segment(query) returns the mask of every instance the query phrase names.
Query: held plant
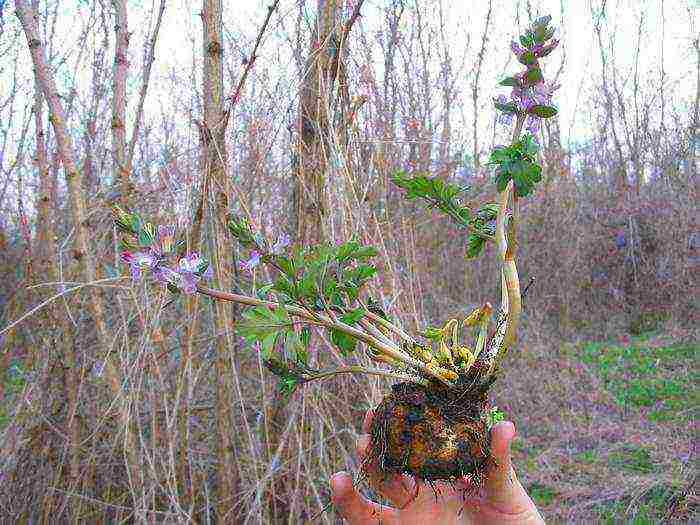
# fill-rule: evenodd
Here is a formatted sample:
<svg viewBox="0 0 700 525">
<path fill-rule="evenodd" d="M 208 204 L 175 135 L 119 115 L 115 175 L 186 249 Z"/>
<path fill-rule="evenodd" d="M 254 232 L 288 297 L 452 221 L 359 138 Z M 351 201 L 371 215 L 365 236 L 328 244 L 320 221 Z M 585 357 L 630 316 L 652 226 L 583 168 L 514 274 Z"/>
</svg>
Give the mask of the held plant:
<svg viewBox="0 0 700 525">
<path fill-rule="evenodd" d="M 513 124 L 512 144 L 494 148 L 489 163 L 495 168 L 496 199 L 472 210 L 461 203 L 460 195 L 469 191 L 434 177 L 396 173 L 392 181 L 405 191 L 406 199 L 421 199 L 448 216 L 467 233 L 466 258 L 480 256 L 486 243 L 495 242 L 501 271 L 501 304 L 492 330 L 493 307 L 487 302 L 461 319 L 449 319 L 440 327 L 427 327 L 414 337 L 402 329 L 363 289 L 378 271 L 372 262 L 378 251 L 353 239 L 338 245 L 322 244 L 306 247 L 292 247 L 286 235 L 271 243 L 256 232 L 244 218 L 229 214 L 228 230 L 250 256 L 240 264 L 244 274 L 253 274 L 260 265 L 268 265 L 272 281 L 257 283 L 254 294 L 242 295 L 203 286 L 211 271 L 207 260 L 196 253 L 185 254 L 173 227 L 148 224 L 138 215 L 114 206 L 115 224 L 123 234 L 123 259 L 135 280 L 147 272 L 173 292 L 198 293 L 247 306 L 236 326 L 237 334 L 259 349 L 268 369 L 278 377 L 281 390 L 288 396 L 305 383 L 346 373 L 374 374 L 398 380 L 376 410 L 372 423 L 370 460 L 387 472 L 405 472 L 425 481 L 448 480 L 470 475 L 476 486 L 483 481 L 489 456 L 489 428 L 505 416 L 495 407 L 489 407 L 488 392 L 500 372 L 502 359 L 515 345 L 521 306 L 521 294 L 516 264 L 518 200 L 530 195 L 541 178 L 535 134 L 540 120 L 557 114 L 550 98 L 556 87 L 545 82 L 539 61 L 557 46 L 549 16 L 537 20 L 511 47 L 526 70 L 500 82 L 512 88 L 510 100 L 502 95 L 494 100 L 502 124 Z M 312 326 L 325 332 L 344 357 L 363 350 L 377 366 L 348 366 L 330 370 L 317 370 L 310 365 L 308 352 L 314 332 Z M 475 338 L 471 344 L 465 340 L 470 333 Z"/>
</svg>

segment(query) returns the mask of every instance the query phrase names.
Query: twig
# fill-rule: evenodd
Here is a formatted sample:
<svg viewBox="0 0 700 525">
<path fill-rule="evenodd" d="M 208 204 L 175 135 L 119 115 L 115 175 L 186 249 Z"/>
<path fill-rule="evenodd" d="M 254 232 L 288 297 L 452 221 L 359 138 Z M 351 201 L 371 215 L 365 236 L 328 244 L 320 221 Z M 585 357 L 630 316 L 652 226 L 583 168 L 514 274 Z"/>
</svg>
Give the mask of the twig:
<svg viewBox="0 0 700 525">
<path fill-rule="evenodd" d="M 246 80 L 257 58 L 257 52 L 272 15 L 278 5 L 280 0 L 275 0 L 273 4 L 267 7 L 268 12 L 261 28 L 257 36 L 253 51 L 246 61 L 246 66 L 233 94 L 230 98 L 230 104 L 225 113 L 225 121 L 227 120 L 233 107 L 238 101 Z"/>
<path fill-rule="evenodd" d="M 166 0 L 161 0 L 157 19 L 151 40 L 142 81 L 131 140 L 129 140 L 127 157 L 125 165 L 126 169 L 131 170 L 136 141 L 137 141 L 141 123 L 145 99 L 148 89 L 151 70 L 155 57 L 154 52 L 161 25 L 162 19 L 166 4 Z"/>
</svg>

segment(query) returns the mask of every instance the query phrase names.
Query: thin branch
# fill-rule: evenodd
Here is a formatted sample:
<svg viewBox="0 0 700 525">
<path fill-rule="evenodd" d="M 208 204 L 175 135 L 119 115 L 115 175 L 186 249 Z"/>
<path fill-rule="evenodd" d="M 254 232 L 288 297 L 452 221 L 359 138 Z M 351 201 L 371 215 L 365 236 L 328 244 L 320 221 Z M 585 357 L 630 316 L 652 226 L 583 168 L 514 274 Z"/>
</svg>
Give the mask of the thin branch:
<svg viewBox="0 0 700 525">
<path fill-rule="evenodd" d="M 126 163 L 126 169 L 131 170 L 136 143 L 140 129 L 145 99 L 148 89 L 151 70 L 155 57 L 155 48 L 161 25 L 162 19 L 166 4 L 166 0 L 161 0 L 157 19 L 148 51 L 148 55 L 146 59 L 142 83 L 139 95 L 139 99 L 131 138 L 129 142 Z"/>
<path fill-rule="evenodd" d="M 225 113 L 227 120 L 234 105 L 238 102 L 246 80 L 257 58 L 257 52 L 261 43 L 262 39 L 273 13 L 279 5 L 280 0 L 275 0 L 273 4 L 267 7 L 268 11 L 265 19 L 258 33 L 253 50 L 246 61 L 246 66 L 236 88 L 230 98 L 230 104 Z"/>
</svg>

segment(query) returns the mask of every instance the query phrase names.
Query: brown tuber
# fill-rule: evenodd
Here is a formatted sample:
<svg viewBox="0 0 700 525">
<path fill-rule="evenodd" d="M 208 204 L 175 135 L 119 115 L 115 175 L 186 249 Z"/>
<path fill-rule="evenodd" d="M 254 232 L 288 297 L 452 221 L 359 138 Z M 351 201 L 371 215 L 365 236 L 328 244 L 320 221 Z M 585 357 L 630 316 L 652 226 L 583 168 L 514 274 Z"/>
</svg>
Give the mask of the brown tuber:
<svg viewBox="0 0 700 525">
<path fill-rule="evenodd" d="M 478 367 L 460 381 L 462 387 L 450 388 L 434 383 L 426 385 L 409 382 L 394 384 L 392 393 L 386 396 L 375 411 L 370 431 L 371 437 L 369 459 L 385 473 L 404 473 L 424 481 L 453 480 L 469 475 L 475 486 L 479 486 L 484 478 L 488 461 L 490 456 L 487 393 L 492 380 L 483 383 L 476 380 Z"/>
</svg>

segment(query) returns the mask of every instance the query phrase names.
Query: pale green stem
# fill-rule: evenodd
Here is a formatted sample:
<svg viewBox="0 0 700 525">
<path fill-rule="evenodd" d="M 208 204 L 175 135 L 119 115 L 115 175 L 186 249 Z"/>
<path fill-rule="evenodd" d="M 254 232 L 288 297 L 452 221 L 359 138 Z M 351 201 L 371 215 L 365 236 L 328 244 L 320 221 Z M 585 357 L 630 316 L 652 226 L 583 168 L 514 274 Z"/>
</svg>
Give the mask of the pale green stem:
<svg viewBox="0 0 700 525">
<path fill-rule="evenodd" d="M 521 298 L 518 274 L 514 256 L 517 249 L 515 233 L 517 217 L 515 207 L 517 202 L 513 182 L 510 180 L 505 190 L 498 195 L 499 209 L 496 225 L 496 240 L 499 261 L 502 265 L 501 278 L 502 282 L 502 301 L 501 310 L 507 312 L 507 318 L 504 335 L 495 361 L 500 361 L 508 348 L 514 344 L 517 327 L 521 311 Z M 513 194 L 514 208 L 509 229 L 510 239 L 506 239 L 505 228 L 506 211 L 511 193 Z M 518 114 L 512 138 L 512 144 L 518 141 L 526 118 L 525 114 Z"/>
<path fill-rule="evenodd" d="M 411 344 L 416 344 L 416 341 L 408 334 L 399 327 L 378 315 L 368 311 L 365 314 L 365 316 L 374 322 L 381 325 L 399 337 L 403 340 Z M 363 307 L 367 310 L 367 308 L 363 303 Z"/>
<path fill-rule="evenodd" d="M 432 370 L 421 362 L 407 355 L 394 344 L 390 345 L 356 328 L 316 312 L 311 312 L 295 305 L 284 305 L 271 301 L 262 300 L 247 296 L 207 288 L 199 285 L 197 291 L 203 294 L 217 299 L 245 304 L 251 306 L 266 306 L 272 308 L 284 308 L 288 313 L 322 326 L 340 331 L 368 345 L 387 356 L 408 366 L 432 378 L 449 387 L 453 386 L 451 382 L 445 379 L 438 373 L 442 370 Z"/>
<path fill-rule="evenodd" d="M 392 379 L 398 379 L 404 381 L 410 381 L 422 384 L 427 384 L 424 380 L 414 377 L 408 375 L 400 374 L 380 369 L 369 368 L 360 366 L 351 366 L 334 370 L 324 371 L 313 374 L 305 374 L 301 376 L 304 381 L 309 381 L 322 379 L 334 376 L 334 375 L 350 373 L 358 373 L 362 374 L 375 375 Z"/>
</svg>

